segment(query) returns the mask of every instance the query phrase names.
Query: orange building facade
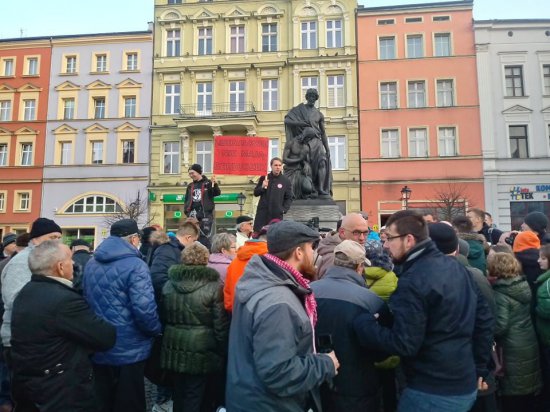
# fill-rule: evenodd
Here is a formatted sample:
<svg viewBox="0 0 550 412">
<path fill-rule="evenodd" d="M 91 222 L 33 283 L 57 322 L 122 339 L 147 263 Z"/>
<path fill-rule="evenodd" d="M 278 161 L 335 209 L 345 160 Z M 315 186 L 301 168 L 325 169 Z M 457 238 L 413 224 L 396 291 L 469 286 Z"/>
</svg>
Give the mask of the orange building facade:
<svg viewBox="0 0 550 412">
<path fill-rule="evenodd" d="M 31 222 L 40 216 L 47 114 L 48 92 L 50 73 L 51 46 L 48 38 L 0 40 L 0 235 L 10 232 L 27 232 Z"/>
<path fill-rule="evenodd" d="M 449 219 L 469 207 L 484 207 L 483 167 L 472 10 L 473 2 L 468 0 L 445 3 L 369 8 L 359 8 L 357 18 L 358 44 L 358 75 L 361 158 L 361 187 L 362 209 L 369 214 L 371 223 L 383 225 L 390 214 L 406 207 L 419 209 L 440 219 Z M 406 185 L 411 191 L 410 199 L 404 202 L 401 192 Z"/>
</svg>

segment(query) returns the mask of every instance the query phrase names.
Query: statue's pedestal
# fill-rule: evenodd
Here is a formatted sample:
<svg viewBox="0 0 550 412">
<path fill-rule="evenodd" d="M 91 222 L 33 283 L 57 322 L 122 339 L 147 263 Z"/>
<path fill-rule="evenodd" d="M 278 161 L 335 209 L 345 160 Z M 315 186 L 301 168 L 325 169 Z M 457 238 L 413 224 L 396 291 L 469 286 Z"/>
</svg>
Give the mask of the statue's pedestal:
<svg viewBox="0 0 550 412">
<path fill-rule="evenodd" d="M 317 199 L 310 199 L 306 200 L 294 200 L 288 212 L 284 215 L 284 219 L 297 221 L 303 223 L 307 223 L 313 218 L 319 218 L 319 228 L 327 228 L 335 230 L 338 220 L 340 220 L 342 216 L 338 207 L 333 200 Z"/>
</svg>

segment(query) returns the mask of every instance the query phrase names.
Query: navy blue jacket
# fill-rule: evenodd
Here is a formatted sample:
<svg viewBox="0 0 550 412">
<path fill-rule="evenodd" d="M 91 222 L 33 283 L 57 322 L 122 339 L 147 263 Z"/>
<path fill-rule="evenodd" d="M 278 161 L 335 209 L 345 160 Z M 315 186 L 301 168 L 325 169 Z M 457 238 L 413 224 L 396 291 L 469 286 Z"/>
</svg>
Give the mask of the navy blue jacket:
<svg viewBox="0 0 550 412">
<path fill-rule="evenodd" d="M 355 322 L 355 329 L 363 345 L 401 356 L 403 368 L 409 387 L 418 391 L 441 395 L 464 395 L 476 391 L 478 377 L 486 377 L 493 338 L 494 319 L 487 303 L 469 272 L 456 259 L 442 254 L 431 240 L 427 239 L 419 243 L 410 251 L 402 268 L 397 288 L 388 302 L 394 318 L 392 328 L 381 327 L 372 315 L 360 315 Z"/>
<path fill-rule="evenodd" d="M 168 242 L 158 246 L 154 251 L 152 256 L 150 269 L 151 273 L 153 287 L 155 292 L 155 296 L 158 302 L 160 302 L 160 298 L 162 294 L 162 290 L 168 279 L 168 269 L 172 266 L 181 264 L 181 253 L 184 247 L 178 239 L 172 236 Z"/>
<path fill-rule="evenodd" d="M 148 359 L 154 337 L 161 332 L 161 326 L 157 313 L 157 306 L 155 302 L 150 272 L 139 251 L 123 239 L 115 236 L 110 236 L 99 245 L 92 258 L 85 267 L 83 285 L 84 296 L 91 308 L 97 315 L 116 327 L 117 333 L 116 345 L 108 351 L 94 354 L 93 363 L 109 365 L 122 365 L 134 363 Z"/>
</svg>

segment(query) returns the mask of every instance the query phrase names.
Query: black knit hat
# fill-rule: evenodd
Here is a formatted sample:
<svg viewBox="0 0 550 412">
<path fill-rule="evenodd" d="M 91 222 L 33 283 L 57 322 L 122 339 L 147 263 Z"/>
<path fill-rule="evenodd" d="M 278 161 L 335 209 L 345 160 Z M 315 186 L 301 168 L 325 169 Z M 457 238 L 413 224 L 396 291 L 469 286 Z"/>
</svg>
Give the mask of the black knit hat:
<svg viewBox="0 0 550 412">
<path fill-rule="evenodd" d="M 453 227 L 445 223 L 438 222 L 440 223 L 432 223 L 428 225 L 429 235 L 432 240 L 436 245 L 439 250 L 444 254 L 450 254 L 454 252 L 458 249 L 458 237 Z"/>
<path fill-rule="evenodd" d="M 2 241 L 2 245 L 4 248 L 8 246 L 10 244 L 15 242 L 17 237 L 18 236 L 14 233 L 9 233 L 4 236 Z"/>
<path fill-rule="evenodd" d="M 75 239 L 71 242 L 70 247 L 83 246 L 90 248 L 91 246 L 88 242 L 83 239 L 78 239 Z"/>
<path fill-rule="evenodd" d="M 202 166 L 199 164 L 193 164 L 188 170 L 188 171 L 193 170 L 199 174 L 202 175 L 203 171 Z"/>
<path fill-rule="evenodd" d="M 547 216 L 540 212 L 536 211 L 532 212 L 525 216 L 524 221 L 532 230 L 539 234 L 544 233 L 547 227 L 549 222 Z"/>
<path fill-rule="evenodd" d="M 46 218 L 41 217 L 35 220 L 32 225 L 30 233 L 30 240 L 47 234 L 54 233 L 61 233 L 62 231 L 59 225 L 56 224 L 53 220 Z"/>
</svg>

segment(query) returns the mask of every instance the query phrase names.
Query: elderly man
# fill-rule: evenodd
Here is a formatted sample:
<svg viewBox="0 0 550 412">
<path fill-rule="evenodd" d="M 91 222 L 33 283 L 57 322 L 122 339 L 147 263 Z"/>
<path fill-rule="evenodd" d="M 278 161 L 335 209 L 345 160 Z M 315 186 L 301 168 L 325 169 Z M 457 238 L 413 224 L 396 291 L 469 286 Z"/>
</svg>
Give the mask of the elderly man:
<svg viewBox="0 0 550 412">
<path fill-rule="evenodd" d="M 0 255 L 0 261 L 5 259 L 11 257 L 12 255 L 16 250 L 16 244 L 15 244 L 17 236 L 15 233 L 8 233 L 3 237 L 2 242 L 2 252 Z"/>
<path fill-rule="evenodd" d="M 316 354 L 313 341 L 313 328 L 317 320 L 315 299 L 309 287 L 309 281 L 315 274 L 313 263 L 313 248 L 319 238 L 319 233 L 302 224 L 291 221 L 284 221 L 271 225 L 267 233 L 268 255 L 256 255 L 251 258 L 237 286 L 230 333 L 226 396 L 227 409 L 233 412 L 266 411 L 306 411 L 311 407 L 316 410 L 320 410 L 319 386 L 336 375 L 339 364 L 333 351 L 327 354 Z"/>
<path fill-rule="evenodd" d="M 72 288 L 73 264 L 70 248 L 56 241 L 45 241 L 31 250 L 29 257 L 29 266 L 32 273 L 31 280 L 21 290 L 14 302 L 12 316 L 12 355 L 14 376 L 13 391 L 23 403 L 17 402 L 15 409 L 25 411 L 97 411 L 93 384 L 92 365 L 89 358 L 92 352 L 106 350 L 114 345 L 116 337 L 115 328 L 96 316 L 90 309 L 83 298 Z"/>
<path fill-rule="evenodd" d="M 327 236 L 321 240 L 317 252 L 319 257 L 317 260 L 316 265 L 318 269 L 318 277 L 322 278 L 326 272 L 329 266 L 333 265 L 334 251 L 335 247 L 344 240 L 351 240 L 363 245 L 364 245 L 369 232 L 368 221 L 359 213 L 351 213 L 346 215 L 342 218 L 342 222 L 336 233 Z"/>
<path fill-rule="evenodd" d="M 248 216 L 239 216 L 236 220 L 236 246 L 237 250 L 242 246 L 243 246 L 246 241 L 248 241 L 253 231 L 253 225 L 252 223 L 254 219 Z"/>
<path fill-rule="evenodd" d="M 98 316 L 117 327 L 117 338 L 115 346 L 108 351 L 96 353 L 92 359 L 96 376 L 96 391 L 98 398 L 97 411 L 113 411 L 144 412 L 146 408 L 144 382 L 144 373 L 145 361 L 149 357 L 154 337 L 161 333 L 161 325 L 159 321 L 150 272 L 139 251 L 140 233 L 136 222 L 131 219 L 122 219 L 112 225 L 110 231 L 111 236 L 104 240 L 95 251 L 94 256 L 87 264 L 84 271 L 83 288 L 85 298 Z"/>
</svg>

